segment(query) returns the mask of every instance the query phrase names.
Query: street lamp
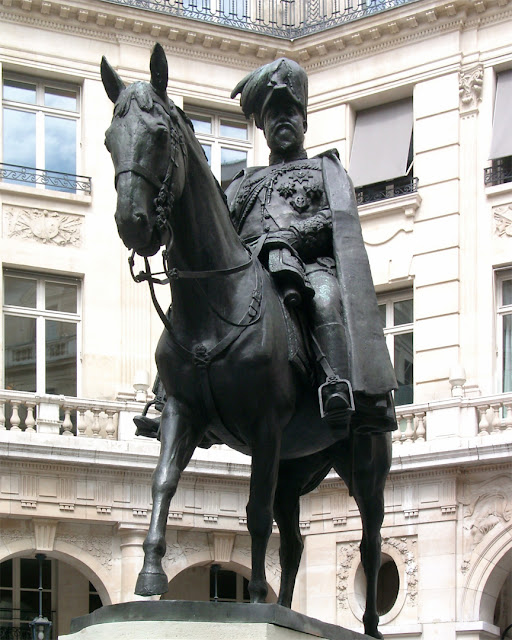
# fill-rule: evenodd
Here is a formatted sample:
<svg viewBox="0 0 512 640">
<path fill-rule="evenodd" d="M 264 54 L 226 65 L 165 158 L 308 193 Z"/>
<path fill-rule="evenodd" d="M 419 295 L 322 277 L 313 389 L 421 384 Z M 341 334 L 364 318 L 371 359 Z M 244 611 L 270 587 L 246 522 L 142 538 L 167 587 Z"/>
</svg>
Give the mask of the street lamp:
<svg viewBox="0 0 512 640">
<path fill-rule="evenodd" d="M 42 576 L 43 562 L 46 557 L 45 554 L 40 554 L 41 553 L 35 555 L 39 563 L 39 585 L 38 589 L 39 595 L 39 614 L 29 625 L 31 629 L 31 634 L 32 640 L 50 640 L 50 637 L 52 622 L 42 615 L 42 595 L 43 591 L 42 580 Z"/>
</svg>

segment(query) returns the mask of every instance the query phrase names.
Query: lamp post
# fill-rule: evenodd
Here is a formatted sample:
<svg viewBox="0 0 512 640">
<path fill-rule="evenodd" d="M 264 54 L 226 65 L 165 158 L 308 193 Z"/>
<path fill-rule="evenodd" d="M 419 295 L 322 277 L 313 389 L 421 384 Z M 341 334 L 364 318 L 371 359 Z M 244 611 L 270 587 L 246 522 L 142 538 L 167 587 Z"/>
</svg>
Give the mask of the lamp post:
<svg viewBox="0 0 512 640">
<path fill-rule="evenodd" d="M 35 554 L 39 564 L 39 585 L 38 589 L 39 595 L 39 614 L 29 625 L 31 629 L 31 634 L 32 640 L 50 640 L 50 635 L 52 622 L 42 615 L 42 596 L 43 592 L 42 579 L 43 562 L 47 555 L 39 553 L 40 554 Z"/>
</svg>

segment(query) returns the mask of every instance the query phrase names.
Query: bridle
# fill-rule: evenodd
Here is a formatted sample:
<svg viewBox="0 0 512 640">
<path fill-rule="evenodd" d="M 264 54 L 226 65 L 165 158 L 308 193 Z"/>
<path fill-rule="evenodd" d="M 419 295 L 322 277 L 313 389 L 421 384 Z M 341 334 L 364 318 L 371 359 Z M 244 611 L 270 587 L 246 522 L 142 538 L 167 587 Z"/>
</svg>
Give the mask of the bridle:
<svg viewBox="0 0 512 640">
<path fill-rule="evenodd" d="M 235 331 L 239 332 L 258 321 L 261 316 L 261 295 L 262 287 L 260 265 L 256 268 L 256 283 L 249 306 L 249 309 L 240 322 L 234 322 L 223 316 L 211 303 L 203 289 L 197 281 L 210 278 L 230 275 L 243 271 L 258 262 L 258 258 L 264 239 L 256 247 L 246 262 L 229 268 L 203 271 L 181 270 L 169 265 L 169 248 L 172 241 L 172 230 L 169 219 L 174 205 L 175 196 L 171 188 L 174 172 L 178 166 L 177 151 L 180 147 L 184 163 L 187 158 L 187 149 L 183 135 L 177 126 L 173 126 L 172 121 L 176 122 L 176 114 L 171 111 L 175 108 L 159 96 L 155 96 L 154 100 L 161 106 L 170 118 L 170 132 L 171 140 L 169 160 L 165 178 L 161 181 L 145 167 L 139 163 L 132 161 L 123 162 L 116 169 L 115 177 L 116 183 L 119 175 L 129 172 L 141 177 L 159 190 L 154 202 L 157 215 L 156 223 L 161 235 L 167 230 L 170 239 L 166 249 L 162 251 L 163 271 L 152 273 L 148 258 L 144 257 L 144 270 L 136 274 L 134 270 L 136 250 L 132 250 L 128 260 L 131 277 L 136 283 L 147 282 L 153 304 L 162 322 L 179 350 L 191 354 L 177 342 L 169 319 L 162 309 L 156 297 L 154 285 L 165 285 L 180 279 L 191 279 L 205 298 L 209 307 L 219 319 L 232 326 Z M 212 352 L 208 356 L 211 360 Z M 231 332 L 226 338 L 231 337 Z"/>
<path fill-rule="evenodd" d="M 132 173 L 141 177 L 159 190 L 154 202 L 157 216 L 156 224 L 161 235 L 166 231 L 172 236 L 172 231 L 169 220 L 174 204 L 175 196 L 171 188 L 175 169 L 178 168 L 177 152 L 179 147 L 185 164 L 187 159 L 187 149 L 183 135 L 177 126 L 173 126 L 172 122 L 176 122 L 176 114 L 172 111 L 174 107 L 168 102 L 167 97 L 164 101 L 157 93 L 152 99 L 163 108 L 170 120 L 169 130 L 170 138 L 170 153 L 165 177 L 162 181 L 153 173 L 141 164 L 131 160 L 121 162 L 116 169 L 115 176 L 116 189 L 119 175 L 126 173 Z"/>
</svg>

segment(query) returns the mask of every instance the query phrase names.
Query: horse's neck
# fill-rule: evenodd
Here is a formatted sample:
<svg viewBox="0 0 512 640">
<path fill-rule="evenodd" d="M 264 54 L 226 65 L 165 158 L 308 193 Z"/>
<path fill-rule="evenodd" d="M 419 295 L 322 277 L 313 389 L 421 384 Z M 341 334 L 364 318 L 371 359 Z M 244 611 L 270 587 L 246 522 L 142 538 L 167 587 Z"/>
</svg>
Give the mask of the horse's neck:
<svg viewBox="0 0 512 640">
<path fill-rule="evenodd" d="M 228 269 L 247 263 L 249 257 L 230 220 L 228 209 L 213 177 L 208 169 L 202 173 L 197 170 L 190 171 L 184 191 L 172 218 L 173 238 L 169 254 L 171 267 L 191 271 L 216 271 Z M 212 311 L 212 307 L 233 320 L 239 320 L 240 308 L 248 304 L 247 291 L 252 292 L 254 275 L 252 269 L 246 269 L 238 273 L 214 276 L 198 280 L 179 279 L 172 285 L 173 309 L 173 320 L 181 325 L 182 330 L 193 333 L 202 332 L 205 326 L 214 334 L 216 326 L 220 331 L 225 331 L 225 326 Z"/>
<path fill-rule="evenodd" d="M 209 167 L 201 162 L 193 165 L 187 176 L 187 182 L 172 222 L 174 236 L 171 259 L 176 262 L 175 267 L 189 270 L 217 270 L 228 269 L 247 260 L 247 254 L 232 224 L 227 207 Z"/>
</svg>

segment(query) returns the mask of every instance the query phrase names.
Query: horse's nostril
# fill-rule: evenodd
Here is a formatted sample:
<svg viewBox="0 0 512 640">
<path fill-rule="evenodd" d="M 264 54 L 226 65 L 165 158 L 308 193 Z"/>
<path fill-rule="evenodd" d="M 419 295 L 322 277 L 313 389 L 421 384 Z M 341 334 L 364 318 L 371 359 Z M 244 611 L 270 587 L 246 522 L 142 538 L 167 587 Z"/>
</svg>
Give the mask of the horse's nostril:
<svg viewBox="0 0 512 640">
<path fill-rule="evenodd" d="M 140 211 L 133 213 L 133 217 L 136 223 L 140 225 L 145 225 L 147 221 L 144 213 Z"/>
</svg>

